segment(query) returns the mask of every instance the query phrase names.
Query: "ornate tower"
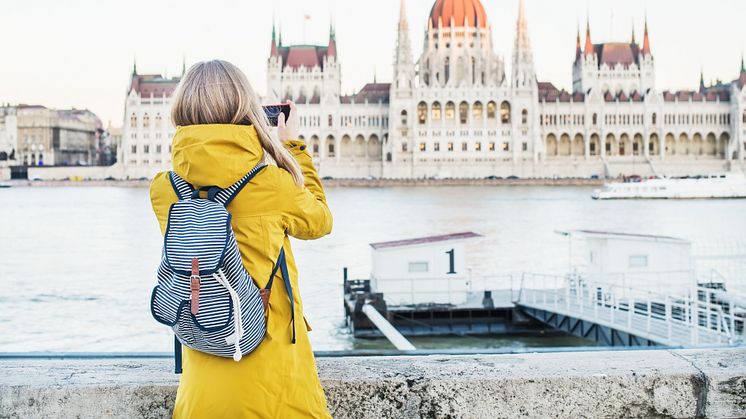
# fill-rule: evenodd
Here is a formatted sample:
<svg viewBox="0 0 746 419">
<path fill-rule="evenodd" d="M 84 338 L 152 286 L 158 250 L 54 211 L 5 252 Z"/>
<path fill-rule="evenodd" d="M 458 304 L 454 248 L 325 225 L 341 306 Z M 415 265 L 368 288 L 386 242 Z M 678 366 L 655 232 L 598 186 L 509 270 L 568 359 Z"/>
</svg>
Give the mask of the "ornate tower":
<svg viewBox="0 0 746 419">
<path fill-rule="evenodd" d="M 516 35 L 513 56 L 512 68 L 513 72 L 512 84 L 516 88 L 523 88 L 535 86 L 536 82 L 533 59 L 527 28 L 527 24 L 525 14 L 525 7 L 524 0 L 519 0 L 519 7 L 518 18 L 516 26 Z"/>
<path fill-rule="evenodd" d="M 391 86 L 392 92 L 392 97 L 411 97 L 414 79 L 414 65 L 410 43 L 408 22 L 406 17 L 405 0 L 401 0 L 400 5 L 400 17 L 398 27 L 398 33 L 397 42 L 394 60 L 394 81 Z"/>
</svg>

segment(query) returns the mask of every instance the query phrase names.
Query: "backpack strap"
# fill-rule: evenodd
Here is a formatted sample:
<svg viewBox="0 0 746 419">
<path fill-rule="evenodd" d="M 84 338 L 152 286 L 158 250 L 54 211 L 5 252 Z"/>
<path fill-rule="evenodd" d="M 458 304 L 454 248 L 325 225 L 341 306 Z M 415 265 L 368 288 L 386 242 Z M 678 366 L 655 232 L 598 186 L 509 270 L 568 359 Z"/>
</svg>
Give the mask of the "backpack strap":
<svg viewBox="0 0 746 419">
<path fill-rule="evenodd" d="M 192 196 L 194 189 L 192 186 L 173 171 L 169 172 L 169 178 L 173 188 L 179 200 L 183 200 L 188 199 Z"/>
<path fill-rule="evenodd" d="M 285 287 L 289 297 L 291 308 L 291 313 L 292 335 L 291 343 L 295 345 L 296 341 L 295 314 L 294 309 L 294 300 L 291 283 L 286 261 L 284 247 L 282 247 L 265 289 L 271 290 L 272 284 L 275 276 L 278 270 L 279 269 L 283 279 Z"/>
<path fill-rule="evenodd" d="M 174 370 L 175 374 L 182 374 L 182 346 L 176 335 L 174 335 L 174 354 L 175 368 Z"/>
<path fill-rule="evenodd" d="M 248 182 L 266 166 L 260 162 L 249 172 L 243 177 L 226 189 L 212 188 L 208 191 L 208 199 L 220 203 L 226 207 L 230 204 L 230 203 L 238 194 Z"/>
</svg>

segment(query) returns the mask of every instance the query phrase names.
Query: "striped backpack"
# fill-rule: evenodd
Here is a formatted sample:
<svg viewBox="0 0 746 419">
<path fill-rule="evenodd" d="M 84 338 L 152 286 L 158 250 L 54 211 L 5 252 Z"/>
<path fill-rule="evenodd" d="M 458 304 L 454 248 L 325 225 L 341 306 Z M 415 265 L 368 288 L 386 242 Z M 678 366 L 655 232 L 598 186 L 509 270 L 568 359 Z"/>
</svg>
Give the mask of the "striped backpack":
<svg viewBox="0 0 746 419">
<path fill-rule="evenodd" d="M 226 208 L 247 183 L 266 166 L 258 165 L 238 181 L 226 189 L 211 187 L 196 189 L 173 172 L 168 173 L 178 200 L 170 208 L 157 284 L 151 293 L 151 312 L 156 321 L 171 327 L 174 332 L 176 373 L 181 373 L 181 344 L 206 353 L 223 357 L 231 357 L 237 362 L 261 343 L 266 331 L 265 314 L 267 310 L 272 282 L 279 269 L 290 299 L 292 314 L 292 343 L 295 343 L 294 302 L 283 248 L 280 252 L 265 290 L 258 288 L 242 264 L 241 257 L 231 225 L 231 217 Z M 206 192 L 206 199 L 199 195 Z"/>
</svg>

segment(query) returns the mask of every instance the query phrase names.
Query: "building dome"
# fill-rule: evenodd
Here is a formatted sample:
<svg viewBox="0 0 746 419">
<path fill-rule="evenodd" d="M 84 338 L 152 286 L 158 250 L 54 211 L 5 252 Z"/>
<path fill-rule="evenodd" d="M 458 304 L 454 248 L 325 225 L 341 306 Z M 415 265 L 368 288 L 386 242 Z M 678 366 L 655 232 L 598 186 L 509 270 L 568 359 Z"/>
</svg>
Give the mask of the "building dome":
<svg viewBox="0 0 746 419">
<path fill-rule="evenodd" d="M 478 21 L 479 28 L 487 28 L 487 17 L 483 6 L 479 0 L 437 0 L 431 9 L 430 17 L 433 27 L 437 28 L 440 19 L 444 27 L 450 26 L 452 17 L 456 27 L 462 27 L 467 26 L 467 20 L 469 27 L 476 27 Z"/>
</svg>

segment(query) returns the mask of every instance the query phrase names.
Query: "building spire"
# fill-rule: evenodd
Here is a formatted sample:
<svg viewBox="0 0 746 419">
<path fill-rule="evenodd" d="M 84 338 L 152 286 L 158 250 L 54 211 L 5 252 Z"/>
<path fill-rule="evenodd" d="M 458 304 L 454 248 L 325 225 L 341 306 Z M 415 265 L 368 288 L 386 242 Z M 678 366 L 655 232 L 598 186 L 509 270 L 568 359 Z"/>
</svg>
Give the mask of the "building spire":
<svg viewBox="0 0 746 419">
<path fill-rule="evenodd" d="M 744 55 L 742 52 L 741 59 L 741 67 L 740 71 L 742 75 L 743 74 L 746 73 L 746 67 L 744 63 Z"/>
<path fill-rule="evenodd" d="M 132 76 L 137 75 L 136 60 L 136 56 L 133 60 L 133 69 Z"/>
<path fill-rule="evenodd" d="M 586 56 L 591 55 L 592 55 L 594 51 L 593 52 L 594 48 L 591 39 L 590 27 L 589 22 L 589 18 L 587 15 L 586 24 L 586 38 L 585 43 L 584 52 Z"/>
<path fill-rule="evenodd" d="M 533 59 L 527 25 L 524 0 L 519 0 L 519 7 L 518 18 L 516 26 L 516 35 L 513 56 L 513 82 L 514 86 L 519 86 L 526 87 L 531 86 L 535 80 L 535 76 L 533 63 Z"/>
<path fill-rule="evenodd" d="M 402 30 L 408 30 L 408 22 L 406 17 L 405 0 L 400 0 L 400 10 L 399 29 Z"/>
<path fill-rule="evenodd" d="M 182 67 L 181 76 L 183 77 L 185 75 L 186 69 L 185 55 L 183 55 L 182 58 Z"/>
<path fill-rule="evenodd" d="M 635 44 L 636 42 L 635 36 L 634 23 L 632 24 L 631 39 L 631 44 Z"/>
<path fill-rule="evenodd" d="M 647 17 L 645 18 L 644 33 L 643 47 L 642 51 L 643 55 L 647 55 L 650 54 L 650 45 L 648 29 L 647 21 Z"/>
<path fill-rule="evenodd" d="M 700 93 L 703 93 L 705 89 L 703 72 L 703 68 L 701 68 L 700 77 L 699 89 Z"/>
<path fill-rule="evenodd" d="M 576 61 L 582 55 L 580 34 L 579 24 L 579 22 L 577 28 L 576 45 Z"/>
</svg>

